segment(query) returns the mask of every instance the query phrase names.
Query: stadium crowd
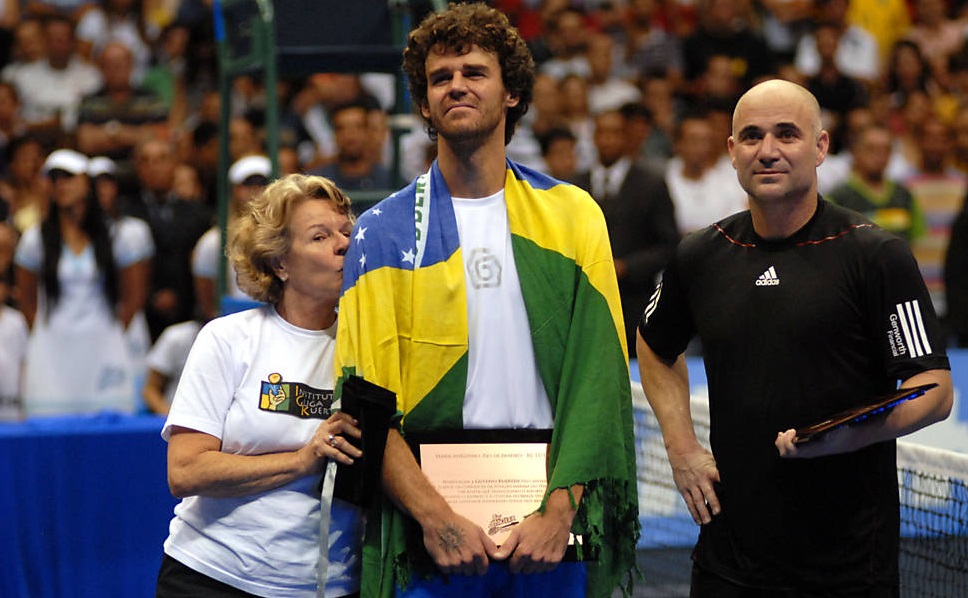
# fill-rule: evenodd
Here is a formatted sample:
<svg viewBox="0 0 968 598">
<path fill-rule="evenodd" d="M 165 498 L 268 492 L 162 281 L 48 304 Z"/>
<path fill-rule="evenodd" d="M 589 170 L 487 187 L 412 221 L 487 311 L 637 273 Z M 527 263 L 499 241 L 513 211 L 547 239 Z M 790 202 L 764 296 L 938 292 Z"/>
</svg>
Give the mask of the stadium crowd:
<svg viewBox="0 0 968 598">
<path fill-rule="evenodd" d="M 144 409 L 139 388 L 148 371 L 149 351 L 168 327 L 191 321 L 182 354 L 198 326 L 212 315 L 212 267 L 200 270 L 194 249 L 215 222 L 220 113 L 229 111 L 229 164 L 239 164 L 232 185 L 257 188 L 267 183 L 266 161 L 242 160 L 266 154 L 266 93 L 280 98 L 280 173 L 303 172 L 328 176 L 354 200 L 393 190 L 426 170 L 435 150 L 418 117 L 398 119 L 393 75 L 320 73 L 282 80 L 269 91 L 256 76 L 235 78 L 229 106 L 220 105 L 211 0 L 2 0 L 0 6 L 0 302 L 0 396 L 4 405 L 21 396 L 26 414 L 75 411 L 98 403 L 53 401 L 33 408 L 34 384 L 23 371 L 44 379 L 45 367 L 24 367 L 39 321 L 73 327 L 92 338 L 88 354 L 111 329 L 120 331 L 128 349 L 120 371 L 109 368 L 89 382 L 93 394 L 120 383 L 132 393 L 122 410 Z M 834 145 L 818 173 L 822 196 L 857 210 L 909 241 L 953 346 L 968 346 L 968 81 L 968 1 L 929 0 L 494 0 L 527 39 L 538 70 L 533 103 L 508 148 L 509 158 L 587 188 L 606 212 L 624 304 L 632 322 L 678 238 L 746 206 L 726 149 L 734 103 L 754 83 L 774 77 L 801 83 L 819 99 Z M 41 360 L 72 345 L 49 340 Z M 68 317 L 106 307 L 110 319 Z M 177 379 L 179 358 L 170 354 L 167 376 Z M 165 400 L 148 400 L 152 410 L 164 412 Z M 97 201 L 70 199 L 75 192 Z"/>
</svg>

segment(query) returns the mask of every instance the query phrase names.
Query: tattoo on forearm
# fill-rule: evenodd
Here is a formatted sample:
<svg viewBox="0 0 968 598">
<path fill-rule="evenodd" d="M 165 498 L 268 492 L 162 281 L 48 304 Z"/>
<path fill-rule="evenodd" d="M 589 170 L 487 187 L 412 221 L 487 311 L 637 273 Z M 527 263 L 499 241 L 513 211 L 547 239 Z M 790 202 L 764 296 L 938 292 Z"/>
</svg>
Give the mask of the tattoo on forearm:
<svg viewBox="0 0 968 598">
<path fill-rule="evenodd" d="M 438 539 L 440 547 L 446 552 L 457 550 L 462 546 L 464 539 L 464 534 L 460 529 L 451 525 L 449 525 L 438 532 Z"/>
</svg>

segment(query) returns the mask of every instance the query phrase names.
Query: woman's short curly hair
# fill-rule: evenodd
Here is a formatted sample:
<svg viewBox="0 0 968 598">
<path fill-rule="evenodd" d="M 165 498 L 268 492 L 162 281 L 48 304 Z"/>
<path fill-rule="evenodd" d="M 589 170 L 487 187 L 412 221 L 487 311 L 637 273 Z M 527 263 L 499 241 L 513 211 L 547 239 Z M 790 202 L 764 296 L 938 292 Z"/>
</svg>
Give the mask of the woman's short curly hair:
<svg viewBox="0 0 968 598">
<path fill-rule="evenodd" d="M 282 299 L 283 283 L 276 275 L 274 267 L 289 251 L 292 245 L 292 214 L 296 206 L 304 201 L 315 199 L 331 202 L 340 214 L 345 214 L 353 220 L 350 200 L 332 181 L 324 177 L 298 174 L 291 174 L 274 181 L 244 206 L 241 214 L 229 228 L 226 253 L 236 272 L 238 287 L 255 300 L 275 305 Z"/>
<path fill-rule="evenodd" d="M 535 78 L 533 58 L 524 40 L 503 13 L 483 3 L 450 4 L 447 10 L 429 15 L 409 34 L 407 46 L 403 54 L 403 68 L 408 77 L 411 96 L 418 106 L 427 106 L 428 83 L 426 69 L 426 61 L 431 51 L 455 51 L 462 54 L 468 52 L 474 44 L 483 50 L 496 54 L 501 70 L 503 83 L 510 95 L 518 99 L 518 103 L 506 113 L 505 144 L 510 142 L 518 122 L 527 111 L 532 98 L 532 90 Z M 431 139 L 436 139 L 436 132 L 426 118 Z"/>
</svg>

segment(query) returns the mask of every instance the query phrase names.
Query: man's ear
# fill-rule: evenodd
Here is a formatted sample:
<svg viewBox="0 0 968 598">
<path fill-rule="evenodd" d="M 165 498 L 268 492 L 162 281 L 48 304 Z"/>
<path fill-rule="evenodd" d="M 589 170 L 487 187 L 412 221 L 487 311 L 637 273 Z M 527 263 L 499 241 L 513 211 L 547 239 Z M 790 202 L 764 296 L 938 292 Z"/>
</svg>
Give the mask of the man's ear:
<svg viewBox="0 0 968 598">
<path fill-rule="evenodd" d="M 817 156 L 816 165 L 819 167 L 825 159 L 829 151 L 830 141 L 830 135 L 826 130 L 822 130 L 818 136 L 817 141 Z"/>
<path fill-rule="evenodd" d="M 420 112 L 423 117 L 428 120 L 432 117 L 430 113 L 428 104 L 425 102 L 420 103 Z"/>
<path fill-rule="evenodd" d="M 520 97 L 515 95 L 507 94 L 505 103 L 507 108 L 512 108 L 519 104 L 520 100 Z"/>
</svg>

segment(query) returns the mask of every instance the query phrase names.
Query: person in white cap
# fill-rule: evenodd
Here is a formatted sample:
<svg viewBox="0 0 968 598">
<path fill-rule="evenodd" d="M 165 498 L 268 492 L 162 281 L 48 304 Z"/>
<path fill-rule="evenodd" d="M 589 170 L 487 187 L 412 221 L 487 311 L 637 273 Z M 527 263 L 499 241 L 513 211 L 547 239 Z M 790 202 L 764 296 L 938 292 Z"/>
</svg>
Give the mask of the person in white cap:
<svg viewBox="0 0 968 598">
<path fill-rule="evenodd" d="M 120 210 L 120 186 L 118 178 L 118 166 L 113 160 L 105 156 L 95 156 L 89 160 L 88 173 L 94 194 L 107 220 L 111 236 L 115 243 L 121 246 L 125 255 L 130 255 L 131 263 L 127 270 L 130 280 L 130 288 L 140 295 L 132 302 L 140 307 L 126 328 L 125 335 L 132 362 L 136 388 L 140 388 L 146 371 L 145 361 L 147 353 L 151 346 L 151 337 L 143 307 L 147 300 L 150 285 L 149 281 L 152 260 L 155 254 L 155 247 L 150 228 L 144 220 L 123 214 Z"/>
<path fill-rule="evenodd" d="M 91 412 L 106 410 L 130 412 L 134 410 L 134 391 L 130 357 L 124 339 L 125 328 L 140 308 L 137 300 L 145 298 L 133 285 L 132 266 L 140 257 L 111 235 L 101 209 L 92 193 L 88 175 L 89 159 L 78 151 L 62 149 L 50 153 L 42 169 L 51 183 L 51 202 L 48 214 L 41 223 L 26 230 L 17 248 L 15 259 L 17 283 L 21 292 L 21 308 L 31 328 L 24 380 L 24 410 L 27 416 Z"/>
<path fill-rule="evenodd" d="M 219 314 L 217 283 L 219 268 L 219 260 L 223 258 L 221 235 L 219 227 L 215 225 L 201 237 L 195 247 L 192 258 L 192 272 L 195 283 L 196 301 L 200 317 L 205 321 Z M 272 164 L 265 155 L 251 155 L 240 158 L 229 168 L 228 175 L 230 186 L 230 204 L 228 212 L 228 224 L 234 221 L 240 210 L 245 204 L 264 189 L 272 175 Z M 234 270 L 228 267 L 226 296 L 237 300 L 248 301 L 248 297 L 238 287 Z"/>
</svg>

